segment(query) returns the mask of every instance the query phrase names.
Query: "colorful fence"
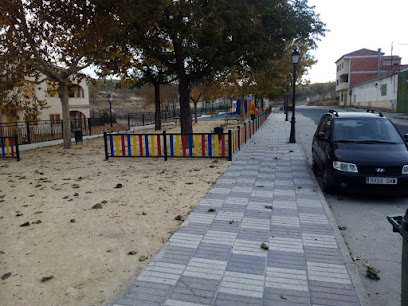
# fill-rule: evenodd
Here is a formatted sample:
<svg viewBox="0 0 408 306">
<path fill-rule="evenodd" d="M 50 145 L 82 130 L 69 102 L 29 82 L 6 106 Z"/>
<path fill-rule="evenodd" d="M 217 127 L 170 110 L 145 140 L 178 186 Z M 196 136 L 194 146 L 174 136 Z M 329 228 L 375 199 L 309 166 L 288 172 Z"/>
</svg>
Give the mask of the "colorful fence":
<svg viewBox="0 0 408 306">
<path fill-rule="evenodd" d="M 260 128 L 267 118 L 270 112 L 265 112 L 256 117 L 252 120 L 237 129 L 233 131 L 229 130 L 228 133 L 197 133 L 187 134 L 173 133 L 151 134 L 104 133 L 105 151 L 105 158 L 114 157 L 162 157 L 166 160 L 169 158 L 183 158 L 187 157 L 198 158 L 227 158 L 231 160 L 234 153 L 238 151 L 254 134 Z"/>
<path fill-rule="evenodd" d="M 231 143 L 231 132 L 217 134 L 217 133 L 167 134 L 165 131 L 161 134 L 112 134 L 104 133 L 105 149 L 105 156 L 107 160 L 110 157 L 164 157 L 166 161 L 168 157 L 175 158 L 193 157 L 196 158 L 232 158 L 232 148 L 229 144 Z"/>
<path fill-rule="evenodd" d="M 16 158 L 18 162 L 20 159 L 19 149 L 18 142 L 18 136 L 17 135 L 13 136 L 0 137 L 1 157 L 2 158 Z"/>
</svg>

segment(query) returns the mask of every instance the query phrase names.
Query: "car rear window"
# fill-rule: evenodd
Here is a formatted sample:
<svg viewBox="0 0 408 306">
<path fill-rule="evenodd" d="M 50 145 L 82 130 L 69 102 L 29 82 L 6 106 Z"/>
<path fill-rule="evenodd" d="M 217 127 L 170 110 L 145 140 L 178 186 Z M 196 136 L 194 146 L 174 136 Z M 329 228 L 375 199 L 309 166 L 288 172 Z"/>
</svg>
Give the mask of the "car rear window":
<svg viewBox="0 0 408 306">
<path fill-rule="evenodd" d="M 398 132 L 389 120 L 385 118 L 339 118 L 335 120 L 333 127 L 333 135 L 332 137 L 333 141 L 367 141 L 384 142 L 403 143 L 401 137 Z"/>
</svg>

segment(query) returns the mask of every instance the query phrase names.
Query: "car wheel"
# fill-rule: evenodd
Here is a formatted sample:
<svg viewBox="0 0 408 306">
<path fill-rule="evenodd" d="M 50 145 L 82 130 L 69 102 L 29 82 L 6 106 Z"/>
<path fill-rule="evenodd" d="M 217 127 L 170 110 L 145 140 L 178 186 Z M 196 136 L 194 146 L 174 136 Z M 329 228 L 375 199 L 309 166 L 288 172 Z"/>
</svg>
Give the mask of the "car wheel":
<svg viewBox="0 0 408 306">
<path fill-rule="evenodd" d="M 333 178 L 331 178 L 329 173 L 327 169 L 325 168 L 324 167 L 323 174 L 323 191 L 326 193 L 331 194 L 335 192 L 335 185 L 333 182 Z"/>
</svg>

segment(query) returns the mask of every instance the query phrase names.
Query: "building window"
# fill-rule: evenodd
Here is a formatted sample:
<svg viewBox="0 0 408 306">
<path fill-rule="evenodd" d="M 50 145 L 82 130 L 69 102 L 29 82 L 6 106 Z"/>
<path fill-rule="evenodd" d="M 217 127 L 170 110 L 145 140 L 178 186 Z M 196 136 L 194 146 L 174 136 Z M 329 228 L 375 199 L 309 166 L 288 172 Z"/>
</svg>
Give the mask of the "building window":
<svg viewBox="0 0 408 306">
<path fill-rule="evenodd" d="M 341 94 L 341 100 L 343 103 L 343 94 Z"/>
<path fill-rule="evenodd" d="M 50 114 L 50 119 L 51 123 L 53 123 L 57 124 L 61 122 L 60 115 L 61 114 Z"/>
<path fill-rule="evenodd" d="M 354 103 L 356 103 L 356 95 L 354 95 Z"/>
<path fill-rule="evenodd" d="M 57 84 L 52 83 L 48 82 L 50 83 L 47 83 L 47 97 L 59 97 L 58 88 L 59 88 Z"/>
<path fill-rule="evenodd" d="M 344 67 L 344 62 L 342 62 L 342 64 L 340 65 L 342 65 L 341 69 L 345 68 Z"/>
<path fill-rule="evenodd" d="M 84 91 L 82 87 L 78 85 L 73 85 L 69 87 L 69 97 L 74 98 L 84 98 Z"/>
<path fill-rule="evenodd" d="M 381 96 L 386 96 L 387 94 L 387 84 L 382 84 L 381 87 Z"/>
<path fill-rule="evenodd" d="M 336 81 L 337 87 L 339 84 L 339 80 Z"/>
</svg>

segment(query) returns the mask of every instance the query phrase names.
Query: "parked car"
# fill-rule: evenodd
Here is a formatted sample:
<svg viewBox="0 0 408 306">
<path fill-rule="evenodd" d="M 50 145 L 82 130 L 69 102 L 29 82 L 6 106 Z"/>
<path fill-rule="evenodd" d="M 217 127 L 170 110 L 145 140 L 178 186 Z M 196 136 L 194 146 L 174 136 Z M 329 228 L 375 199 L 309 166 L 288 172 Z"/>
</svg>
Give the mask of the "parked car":
<svg viewBox="0 0 408 306">
<path fill-rule="evenodd" d="M 401 136 L 391 121 L 380 112 L 369 110 L 365 112 L 339 112 L 332 110 L 322 116 L 313 138 L 312 148 L 313 166 L 314 170 L 320 172 L 323 176 L 323 192 L 332 193 L 337 191 L 346 190 L 353 192 L 367 191 L 374 192 L 390 192 L 394 194 L 408 193 L 408 134 Z"/>
</svg>

